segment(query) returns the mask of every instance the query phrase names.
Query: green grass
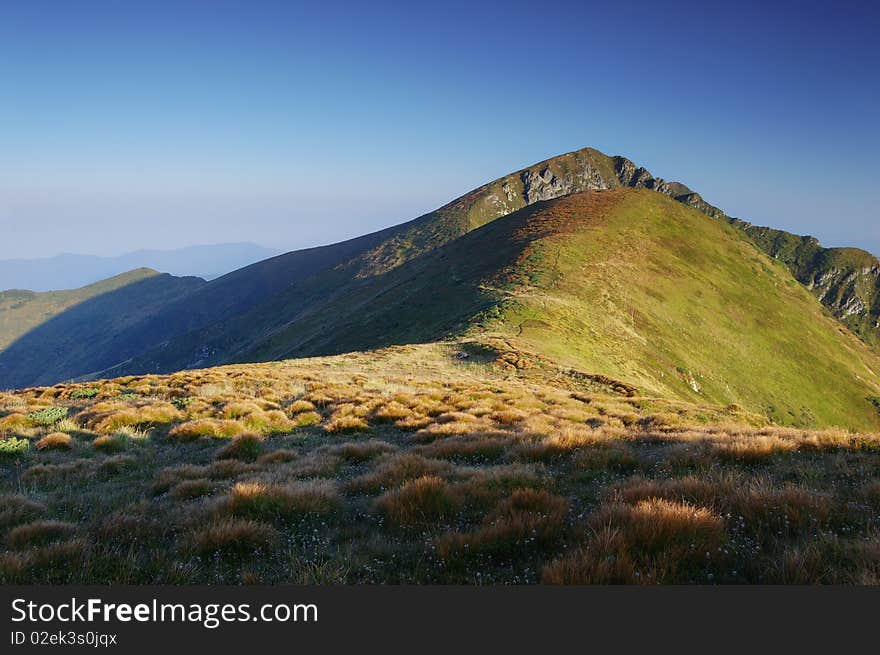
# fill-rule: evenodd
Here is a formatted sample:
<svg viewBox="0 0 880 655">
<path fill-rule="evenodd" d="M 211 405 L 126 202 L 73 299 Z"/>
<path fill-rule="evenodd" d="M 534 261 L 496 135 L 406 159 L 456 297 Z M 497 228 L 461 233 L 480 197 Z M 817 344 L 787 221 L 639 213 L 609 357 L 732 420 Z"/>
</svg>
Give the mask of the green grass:
<svg viewBox="0 0 880 655">
<path fill-rule="evenodd" d="M 878 356 L 830 318 L 783 266 L 760 253 L 734 229 L 654 193 L 643 191 L 620 192 L 616 205 L 600 218 L 580 214 L 578 197 L 556 200 L 547 211 L 560 220 L 559 233 L 528 247 L 523 261 L 535 263 L 528 253 L 540 246 L 546 261 L 535 266 L 487 328 L 512 337 L 525 346 L 573 366 L 625 380 L 652 394 L 692 400 L 699 398 L 720 404 L 737 403 L 778 423 L 801 425 L 840 425 L 864 429 L 877 428 L 880 415 L 868 399 L 878 387 Z"/>
<path fill-rule="evenodd" d="M 479 343 L 498 339 L 507 350 L 529 353 L 588 374 L 607 376 L 661 397 L 739 405 L 781 424 L 876 429 L 880 423 L 880 414 L 867 397 L 878 395 L 879 356 L 833 319 L 781 264 L 761 253 L 740 230 L 656 193 L 638 189 L 579 194 L 532 206 L 492 222 L 443 247 L 380 275 L 359 281 L 239 355 L 240 362 L 351 351 L 400 343 L 427 342 L 463 335 Z"/>
</svg>

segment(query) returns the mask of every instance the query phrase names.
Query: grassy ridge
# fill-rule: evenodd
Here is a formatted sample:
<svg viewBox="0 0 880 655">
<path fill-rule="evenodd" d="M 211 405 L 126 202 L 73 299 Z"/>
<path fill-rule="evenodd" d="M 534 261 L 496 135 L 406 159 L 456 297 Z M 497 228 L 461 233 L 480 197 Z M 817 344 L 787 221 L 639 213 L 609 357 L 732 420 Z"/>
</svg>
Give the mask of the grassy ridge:
<svg viewBox="0 0 880 655">
<path fill-rule="evenodd" d="M 368 349 L 375 345 L 430 341 L 460 334 L 476 340 L 503 339 L 513 351 L 532 352 L 566 366 L 615 378 L 659 396 L 742 405 L 779 423 L 808 426 L 838 425 L 862 429 L 876 429 L 880 416 L 871 398 L 878 395 L 878 355 L 836 322 L 782 266 L 759 251 L 740 231 L 658 194 L 638 189 L 578 194 L 533 206 L 492 222 L 448 245 L 382 275 L 362 280 L 269 335 L 256 347 L 240 354 L 241 362 Z M 307 299 L 312 292 L 304 285 L 297 290 Z"/>
<path fill-rule="evenodd" d="M 84 301 L 118 289 L 129 284 L 157 275 L 157 271 L 141 268 L 124 273 L 78 289 L 61 291 L 36 292 L 25 290 L 14 290 L 0 291 L 0 350 L 4 349 L 25 333 L 73 306 Z"/>
<path fill-rule="evenodd" d="M 490 328 L 556 359 L 627 381 L 659 395 L 741 404 L 786 425 L 843 425 L 865 429 L 878 427 L 878 413 L 869 398 L 878 394 L 878 356 L 830 317 L 781 264 L 766 257 L 736 230 L 661 196 L 647 191 L 608 192 L 615 201 L 598 210 L 595 199 L 583 194 L 556 200 L 541 210 L 543 222 L 559 224 L 557 232 L 528 246 L 519 260 L 525 264 L 508 276 L 517 287 Z"/>
</svg>

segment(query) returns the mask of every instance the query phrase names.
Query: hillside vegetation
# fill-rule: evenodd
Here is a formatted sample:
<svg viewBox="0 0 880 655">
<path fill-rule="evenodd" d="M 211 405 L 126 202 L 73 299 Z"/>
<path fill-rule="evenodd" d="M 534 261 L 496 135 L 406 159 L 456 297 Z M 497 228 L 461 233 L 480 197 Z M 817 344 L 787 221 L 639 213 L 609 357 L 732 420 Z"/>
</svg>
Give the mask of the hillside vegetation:
<svg viewBox="0 0 880 655">
<path fill-rule="evenodd" d="M 832 319 L 783 266 L 765 256 L 740 231 L 662 196 L 645 190 L 622 189 L 614 191 L 585 192 L 533 205 L 477 229 L 451 243 L 382 274 L 356 280 L 327 297 L 319 278 L 295 287 L 295 294 L 309 309 L 259 338 L 248 326 L 274 324 L 272 313 L 249 312 L 240 327 L 248 336 L 243 342 L 212 342 L 228 352 L 243 349 L 236 358 L 244 362 L 354 351 L 395 344 L 434 341 L 457 335 L 484 342 L 501 341 L 507 349 L 532 353 L 568 367 L 613 378 L 651 394 L 686 400 L 738 404 L 782 424 L 876 429 L 880 416 L 872 398 L 880 396 L 878 355 Z M 171 362 L 179 355 L 171 344 L 164 354 Z M 224 338 L 238 329 L 235 321 L 223 329 Z M 184 351 L 197 344 L 181 341 Z"/>
<path fill-rule="evenodd" d="M 846 271 L 866 270 L 861 251 L 826 251 L 815 243 L 730 220 L 683 184 L 662 181 L 628 160 L 585 149 L 542 162 L 485 185 L 414 221 L 338 244 L 290 253 L 249 266 L 209 283 L 182 282 L 166 276 L 100 294 L 38 325 L 19 320 L 20 341 L 0 352 L 0 385 L 8 387 L 152 372 L 368 350 L 396 344 L 427 343 L 464 337 L 485 343 L 499 339 L 507 350 L 524 352 L 650 393 L 680 400 L 739 404 L 782 425 L 876 429 L 880 420 L 877 354 L 830 317 L 788 270 L 871 345 L 871 333 L 863 311 L 871 303 L 869 275 L 856 278 Z"/>
<path fill-rule="evenodd" d="M 796 235 L 766 227 L 760 227 L 732 218 L 732 223 L 746 232 L 761 249 L 787 266 L 795 277 L 813 293 L 837 318 L 865 341 L 875 347 L 880 346 L 880 261 L 868 252 L 854 248 L 825 248 L 813 237 Z"/>
<path fill-rule="evenodd" d="M 118 379 L 24 390 L 0 395 L 0 541 L 0 583 L 324 583 L 844 583 L 880 583 L 880 443 L 876 437 L 838 430 L 810 431 L 768 425 L 765 417 L 736 407 L 663 400 L 541 361 L 468 343 L 398 347 L 375 352 Z"/>
<path fill-rule="evenodd" d="M 84 301 L 113 291 L 139 281 L 158 275 L 157 271 L 141 268 L 77 289 L 65 291 L 36 292 L 22 289 L 12 289 L 0 292 L 0 350 L 4 350 L 18 338 L 66 310 Z"/>
<path fill-rule="evenodd" d="M 198 277 L 179 278 L 147 269 L 138 269 L 77 290 L 38 293 L 17 291 L 0 292 L 0 388 L 69 379 L 77 376 L 85 369 L 99 369 L 129 358 L 153 342 L 147 334 L 140 339 L 120 340 L 119 335 L 173 300 L 197 290 L 206 283 Z"/>
</svg>

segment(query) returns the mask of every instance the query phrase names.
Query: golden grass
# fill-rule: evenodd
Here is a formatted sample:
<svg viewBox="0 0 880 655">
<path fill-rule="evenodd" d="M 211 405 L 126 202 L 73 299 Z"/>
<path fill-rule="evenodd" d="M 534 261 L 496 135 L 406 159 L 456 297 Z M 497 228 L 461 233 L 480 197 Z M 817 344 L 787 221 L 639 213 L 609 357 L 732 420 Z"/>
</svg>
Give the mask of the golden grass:
<svg viewBox="0 0 880 655">
<path fill-rule="evenodd" d="M 434 357 L 434 346 L 399 346 L 371 354 L 229 367 L 89 383 L 87 394 L 76 384 L 0 394 L 0 436 L 21 438 L 33 448 L 0 456 L 0 534 L 8 551 L 0 554 L 0 583 L 238 583 L 245 578 L 275 582 L 462 583 L 600 582 L 659 583 L 880 583 L 880 481 L 880 436 L 776 426 L 742 410 L 601 393 L 539 368 L 494 371 L 494 366 Z M 37 425 L 26 416 L 50 407 L 68 410 L 68 416 L 51 425 Z M 27 526 L 54 520 L 76 527 L 55 532 Z M 72 449 L 40 447 L 59 439 L 54 433 L 68 434 Z"/>
<path fill-rule="evenodd" d="M 229 438 L 247 431 L 242 423 L 233 420 L 219 419 L 199 419 L 179 424 L 170 431 L 169 436 L 180 441 L 192 441 L 203 437 L 220 438 Z"/>
<path fill-rule="evenodd" d="M 366 420 L 358 416 L 349 414 L 334 414 L 324 426 L 325 431 L 332 434 L 359 432 L 369 430 L 369 425 Z"/>
<path fill-rule="evenodd" d="M 298 481 L 283 485 L 268 484 L 261 482 L 241 482 L 234 485 L 227 496 L 221 500 L 217 508 L 218 513 L 243 517 L 267 520 L 281 519 L 309 515 L 327 515 L 338 511 L 342 504 L 335 482 L 328 480 Z"/>
<path fill-rule="evenodd" d="M 47 435 L 36 442 L 35 447 L 38 451 L 51 450 L 70 450 L 73 445 L 73 440 L 68 434 L 61 432 L 54 432 Z"/>
</svg>

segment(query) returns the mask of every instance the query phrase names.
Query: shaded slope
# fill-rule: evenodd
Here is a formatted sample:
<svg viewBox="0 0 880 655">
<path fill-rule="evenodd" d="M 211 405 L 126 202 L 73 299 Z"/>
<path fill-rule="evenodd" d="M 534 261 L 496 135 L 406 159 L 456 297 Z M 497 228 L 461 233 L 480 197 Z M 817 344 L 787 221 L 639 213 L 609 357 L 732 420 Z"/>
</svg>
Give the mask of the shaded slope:
<svg viewBox="0 0 880 655">
<path fill-rule="evenodd" d="M 722 215 L 684 185 L 662 181 L 623 157 L 610 157 L 594 149 L 586 148 L 546 160 L 481 186 L 437 210 L 402 225 L 341 244 L 284 255 L 237 272 L 208 285 L 200 294 L 164 311 L 144 325 L 140 332 L 160 334 L 161 345 L 104 373 L 168 372 L 185 368 L 209 366 L 239 360 L 243 353 L 265 350 L 258 343 L 305 314 L 342 295 L 356 302 L 351 290 L 361 288 L 357 281 L 384 274 L 500 218 L 537 202 L 586 190 L 603 190 L 628 186 L 646 188 L 674 197 L 680 202 L 699 206 L 704 210 Z"/>
<path fill-rule="evenodd" d="M 880 394 L 878 356 L 830 317 L 785 268 L 759 251 L 740 231 L 720 221 L 707 221 L 701 213 L 649 191 L 622 190 L 572 195 L 521 210 L 383 274 L 357 280 L 327 296 L 316 278 L 296 287 L 307 308 L 287 324 L 264 333 L 265 338 L 221 341 L 238 362 L 359 350 L 396 343 L 429 341 L 453 335 L 480 339 L 501 338 L 523 351 L 538 353 L 561 364 L 622 380 L 651 395 L 725 404 L 734 402 L 782 423 L 877 428 L 880 418 L 870 398 Z M 269 316 L 254 312 L 246 320 L 269 322 Z"/>
<path fill-rule="evenodd" d="M 465 247 L 464 236 L 535 203 L 589 190 L 607 190 L 631 187 L 651 190 L 714 218 L 728 218 L 685 185 L 656 178 L 624 157 L 610 157 L 589 148 L 549 159 L 482 186 L 439 209 L 407 223 L 341 243 L 289 253 L 248 266 L 130 317 L 115 335 L 116 351 L 127 355 L 112 361 L 98 339 L 83 339 L 77 365 L 66 367 L 66 375 L 85 376 L 170 371 L 295 353 L 338 352 L 341 343 L 358 343 L 368 347 L 396 342 L 403 328 L 381 331 L 377 323 L 370 339 L 359 326 L 356 310 L 381 292 L 383 301 L 407 313 L 393 292 L 381 290 L 392 281 L 405 279 L 416 268 L 427 265 L 423 258 L 440 249 Z M 408 303 L 437 318 L 427 332 L 411 324 L 405 340 L 424 340 L 428 335 L 443 334 L 458 325 L 457 308 L 431 310 L 431 303 L 451 293 L 450 289 L 436 289 L 409 296 Z M 861 307 L 845 284 L 839 284 L 839 292 L 815 294 L 838 315 Z M 31 377 L 22 366 L 17 384 L 34 384 L 39 370 L 41 382 L 51 382 L 52 364 L 34 352 L 29 363 Z M 329 306 L 349 320 L 357 339 L 327 334 L 328 326 L 321 323 Z M 469 256 L 485 261 L 487 270 L 498 262 L 491 258 L 505 249 L 497 244 L 475 248 Z M 495 301 L 487 296 L 468 298 L 463 307 L 474 309 Z M 308 316 L 314 316 L 314 335 L 303 327 Z M 864 336 L 866 330 L 852 320 L 847 321 Z M 376 289 L 366 283 L 373 278 L 381 278 Z"/>
<path fill-rule="evenodd" d="M 157 275 L 156 271 L 144 268 L 140 268 L 76 289 L 64 291 L 36 292 L 31 290 L 15 289 L 0 292 L 0 352 L 20 337 L 54 316 L 79 303 L 143 279 Z"/>
<path fill-rule="evenodd" d="M 0 289 L 26 289 L 34 291 L 63 290 L 74 289 L 140 268 L 147 268 L 179 276 L 197 276 L 207 280 L 278 254 L 278 251 L 247 243 L 223 244 L 185 247 L 173 250 L 141 250 L 117 256 L 103 256 L 64 254 L 46 258 L 0 260 Z"/>
<path fill-rule="evenodd" d="M 12 341 L 0 353 L 0 389 L 53 382 L 74 377 L 86 366 L 109 364 L 130 357 L 149 344 L 117 338 L 127 327 L 176 299 L 201 287 L 206 283 L 199 278 L 178 278 L 146 269 L 140 269 L 82 289 L 68 292 L 28 293 L 27 298 L 9 307 L 8 312 L 19 317 L 6 326 L 4 338 Z"/>
</svg>

